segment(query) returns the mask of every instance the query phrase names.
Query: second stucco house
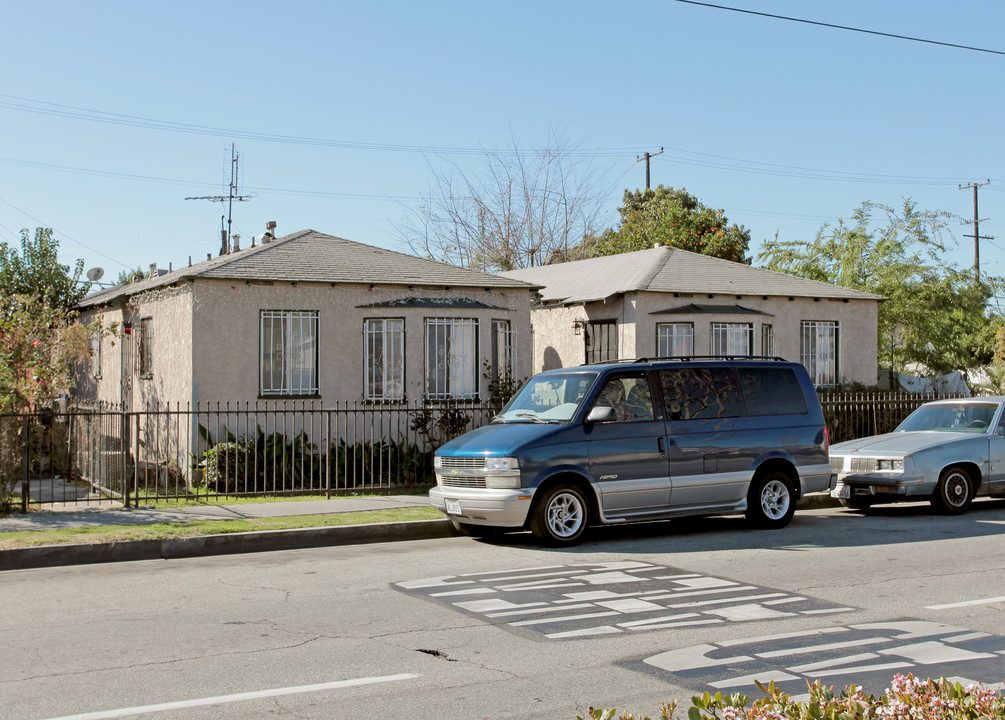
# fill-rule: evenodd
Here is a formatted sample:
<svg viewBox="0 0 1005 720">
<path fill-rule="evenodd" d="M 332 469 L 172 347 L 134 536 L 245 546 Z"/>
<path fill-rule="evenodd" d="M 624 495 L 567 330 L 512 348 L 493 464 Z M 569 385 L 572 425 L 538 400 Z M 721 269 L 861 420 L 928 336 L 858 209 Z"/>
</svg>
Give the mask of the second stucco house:
<svg viewBox="0 0 1005 720">
<path fill-rule="evenodd" d="M 877 312 L 882 296 L 788 275 L 665 246 L 647 250 L 505 272 L 500 277 L 542 286 L 540 302 L 531 312 L 534 335 L 533 364 L 534 371 L 620 358 L 690 356 L 695 355 L 778 356 L 804 363 L 818 388 L 852 382 L 874 387 L 877 380 Z"/>
</svg>

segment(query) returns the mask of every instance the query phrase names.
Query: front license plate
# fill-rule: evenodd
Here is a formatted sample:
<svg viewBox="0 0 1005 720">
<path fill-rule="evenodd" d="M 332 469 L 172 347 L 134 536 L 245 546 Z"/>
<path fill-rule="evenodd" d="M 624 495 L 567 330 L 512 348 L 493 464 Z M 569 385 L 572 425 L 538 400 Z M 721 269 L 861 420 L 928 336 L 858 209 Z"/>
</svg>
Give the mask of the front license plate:
<svg viewBox="0 0 1005 720">
<path fill-rule="evenodd" d="M 462 515 L 461 504 L 459 500 L 451 500 L 447 499 L 446 502 L 446 510 L 447 514 L 456 515 Z"/>
<path fill-rule="evenodd" d="M 832 497 L 840 499 L 849 499 L 851 496 L 851 491 L 850 486 L 843 484 L 838 484 L 836 488 L 831 492 Z"/>
</svg>

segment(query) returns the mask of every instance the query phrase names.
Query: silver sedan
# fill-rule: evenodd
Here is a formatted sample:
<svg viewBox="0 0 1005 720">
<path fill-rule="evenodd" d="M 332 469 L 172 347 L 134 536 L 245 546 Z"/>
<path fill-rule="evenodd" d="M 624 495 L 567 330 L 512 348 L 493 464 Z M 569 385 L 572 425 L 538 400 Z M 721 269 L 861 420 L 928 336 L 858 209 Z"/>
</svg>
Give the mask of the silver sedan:
<svg viewBox="0 0 1005 720">
<path fill-rule="evenodd" d="M 829 454 L 834 477 L 831 495 L 849 507 L 864 509 L 874 504 L 903 501 L 929 500 L 937 510 L 947 514 L 957 514 L 966 512 L 975 496 L 988 495 L 1005 496 L 1005 397 L 985 397 L 971 399 L 934 401 L 921 406 L 891 433 L 848 441 L 831 446 Z"/>
</svg>

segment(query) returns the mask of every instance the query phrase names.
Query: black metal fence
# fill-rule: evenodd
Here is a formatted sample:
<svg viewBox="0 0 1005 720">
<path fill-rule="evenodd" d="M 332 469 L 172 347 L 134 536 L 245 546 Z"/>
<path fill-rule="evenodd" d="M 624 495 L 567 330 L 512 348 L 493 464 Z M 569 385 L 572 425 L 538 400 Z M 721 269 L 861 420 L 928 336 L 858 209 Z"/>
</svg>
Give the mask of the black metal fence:
<svg viewBox="0 0 1005 720">
<path fill-rule="evenodd" d="M 129 506 L 165 499 L 201 499 L 211 501 L 244 496 L 277 495 L 333 495 L 428 487 L 433 483 L 432 452 L 449 438 L 489 422 L 496 409 L 485 405 L 444 404 L 382 405 L 345 402 L 328 409 L 312 402 L 262 403 L 179 406 L 127 412 L 110 406 L 78 407 L 53 414 L 0 416 L 0 503 L 27 511 L 30 504 L 119 502 Z M 892 392 L 841 393 L 823 391 L 820 396 L 832 443 L 890 431 L 914 409 L 937 396 Z"/>
<path fill-rule="evenodd" d="M 909 393 L 896 391 L 886 392 L 823 392 L 819 395 L 832 444 L 857 438 L 891 432 L 912 412 L 925 402 L 951 397 L 946 395 Z"/>
</svg>

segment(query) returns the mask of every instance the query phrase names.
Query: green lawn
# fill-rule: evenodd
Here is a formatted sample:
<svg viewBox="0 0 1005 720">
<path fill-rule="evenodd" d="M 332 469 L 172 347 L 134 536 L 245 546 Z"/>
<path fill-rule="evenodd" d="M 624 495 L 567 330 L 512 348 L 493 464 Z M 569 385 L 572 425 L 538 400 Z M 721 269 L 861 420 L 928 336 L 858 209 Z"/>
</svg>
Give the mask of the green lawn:
<svg viewBox="0 0 1005 720">
<path fill-rule="evenodd" d="M 138 540 L 178 538 L 255 531 L 336 526 L 435 519 L 442 518 L 442 513 L 432 507 L 421 507 L 321 515 L 301 515 L 264 518 L 168 523 L 134 526 L 100 526 L 96 527 L 22 531 L 0 533 L 0 550 L 63 544 L 91 544 Z"/>
</svg>

